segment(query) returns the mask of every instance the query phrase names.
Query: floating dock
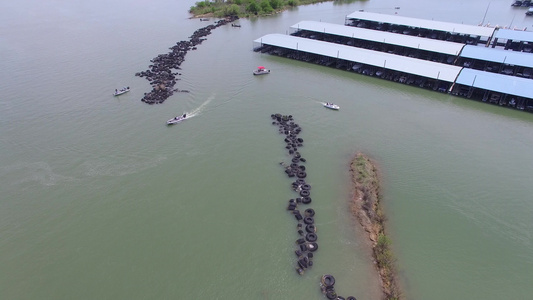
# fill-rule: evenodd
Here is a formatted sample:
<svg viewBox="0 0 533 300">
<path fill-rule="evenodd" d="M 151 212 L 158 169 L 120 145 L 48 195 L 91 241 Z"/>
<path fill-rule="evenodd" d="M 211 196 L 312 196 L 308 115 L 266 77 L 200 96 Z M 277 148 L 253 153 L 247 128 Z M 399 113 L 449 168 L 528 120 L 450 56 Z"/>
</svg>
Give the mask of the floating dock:
<svg viewBox="0 0 533 300">
<path fill-rule="evenodd" d="M 505 29 L 498 29 L 495 33 L 492 40 L 491 48 L 498 47 L 502 47 L 506 50 L 510 50 L 526 52 L 528 53 L 533 52 L 533 32 Z"/>
<path fill-rule="evenodd" d="M 345 25 L 392 32 L 407 35 L 415 35 L 434 39 L 445 40 L 459 43 L 470 44 L 479 44 L 488 45 L 496 29 L 496 28 L 445 22 L 405 17 L 401 16 L 366 12 L 355 12 L 346 16 Z"/>
<path fill-rule="evenodd" d="M 271 54 L 341 69 L 419 87 L 521 110 L 533 111 L 533 54 L 529 53 L 533 43 L 533 33 L 528 32 L 425 20 L 363 12 L 357 12 L 347 16 L 345 21 L 347 25 L 343 25 L 311 21 L 303 21 L 291 26 L 290 35 L 276 34 L 268 34 L 254 41 L 254 51 Z"/>
</svg>

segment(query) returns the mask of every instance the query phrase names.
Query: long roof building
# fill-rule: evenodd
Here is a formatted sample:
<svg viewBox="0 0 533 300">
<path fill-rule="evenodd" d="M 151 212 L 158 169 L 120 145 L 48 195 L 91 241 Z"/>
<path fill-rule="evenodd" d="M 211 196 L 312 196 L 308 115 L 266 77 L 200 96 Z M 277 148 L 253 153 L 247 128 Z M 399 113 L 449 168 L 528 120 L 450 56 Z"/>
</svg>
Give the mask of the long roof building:
<svg viewBox="0 0 533 300">
<path fill-rule="evenodd" d="M 463 24 L 453 23 L 422 19 L 413 18 L 400 16 L 358 11 L 347 15 L 346 19 L 354 19 L 363 20 L 380 23 L 385 23 L 403 25 L 410 27 L 441 31 L 445 32 L 462 34 L 465 35 L 478 36 L 490 38 L 494 34 L 495 28 Z"/>
<path fill-rule="evenodd" d="M 499 49 L 495 49 L 491 48 L 466 45 L 460 54 L 460 57 L 470 58 L 480 60 L 505 64 L 519 66 L 528 67 L 533 68 L 533 54 L 521 52 L 511 51 Z"/>
<path fill-rule="evenodd" d="M 487 72 L 467 68 L 463 68 L 457 78 L 456 83 L 462 85 L 489 91 L 495 91 L 504 94 L 513 95 L 521 97 L 533 99 L 533 92 L 531 79 L 522 78 Z"/>
<path fill-rule="evenodd" d="M 253 41 L 256 43 L 268 45 L 333 58 L 354 62 L 396 71 L 403 72 L 438 80 L 450 82 L 454 82 L 460 71 L 461 67 L 429 61 L 421 60 L 413 58 L 348 46 L 281 34 L 269 34 Z"/>
<path fill-rule="evenodd" d="M 311 21 L 302 21 L 290 27 L 293 35 L 269 34 L 255 40 L 254 50 L 345 69 L 372 76 L 459 95 L 509 107 L 533 111 L 533 54 L 525 53 L 533 38 L 533 33 L 469 25 L 442 22 L 363 12 L 356 12 L 347 16 L 347 20 L 355 20 L 355 26 L 349 26 Z M 508 41 L 505 49 L 512 49 L 516 51 L 489 48 L 492 37 L 495 44 L 498 38 Z M 421 28 L 429 30 L 430 35 L 413 36 L 412 28 Z M 382 23 L 395 24 L 396 32 L 377 29 Z M 361 19 L 373 23 L 373 29 L 355 27 Z M 446 40 L 433 38 L 435 32 L 446 36 Z M 449 39 L 451 33 L 463 36 L 458 39 Z M 510 43 L 519 44 L 519 49 L 508 47 Z M 429 55 L 417 55 L 421 53 L 435 53 L 437 56 Z M 410 33 L 401 32 L 402 29 Z M 484 40 L 488 42 L 477 43 Z"/>
<path fill-rule="evenodd" d="M 533 43 L 533 32 L 524 31 L 507 29 L 499 29 L 494 33 L 494 38 L 509 40 L 511 40 L 519 42 L 524 42 Z"/>
<path fill-rule="evenodd" d="M 406 35 L 401 35 L 389 32 L 372 30 L 355 27 L 329 23 L 313 21 L 302 21 L 290 27 L 292 31 L 304 30 L 340 36 L 344 37 L 361 39 L 371 41 L 388 44 L 397 45 L 414 49 L 419 49 L 428 51 L 454 55 L 458 55 L 465 45 L 457 43 Z"/>
</svg>

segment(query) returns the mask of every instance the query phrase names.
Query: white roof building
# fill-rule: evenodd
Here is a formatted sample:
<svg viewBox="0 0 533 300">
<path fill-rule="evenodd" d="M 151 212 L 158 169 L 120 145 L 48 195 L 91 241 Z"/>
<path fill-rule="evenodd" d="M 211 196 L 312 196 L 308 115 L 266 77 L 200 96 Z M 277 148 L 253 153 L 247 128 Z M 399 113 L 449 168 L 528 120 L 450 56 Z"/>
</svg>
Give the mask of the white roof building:
<svg viewBox="0 0 533 300">
<path fill-rule="evenodd" d="M 354 62 L 397 71 L 449 82 L 454 82 L 462 68 L 461 67 L 396 55 L 343 45 L 286 35 L 280 34 L 269 34 L 253 41 L 262 45 L 268 45 L 320 55 L 328 57 L 341 59 Z"/>
<path fill-rule="evenodd" d="M 474 36 L 478 36 L 491 38 L 496 28 L 462 24 L 420 19 L 400 16 L 366 12 L 359 12 L 350 13 L 346 18 L 349 19 L 355 19 L 366 20 L 375 22 L 402 25 L 415 28 L 421 28 L 461 34 Z"/>
<path fill-rule="evenodd" d="M 411 48 L 452 55 L 459 55 L 462 49 L 465 45 L 464 44 L 426 38 L 407 35 L 403 35 L 389 32 L 366 29 L 349 26 L 327 23 L 312 21 L 303 21 L 291 26 L 291 30 L 304 30 L 360 39 L 381 43 L 383 43 Z"/>
</svg>

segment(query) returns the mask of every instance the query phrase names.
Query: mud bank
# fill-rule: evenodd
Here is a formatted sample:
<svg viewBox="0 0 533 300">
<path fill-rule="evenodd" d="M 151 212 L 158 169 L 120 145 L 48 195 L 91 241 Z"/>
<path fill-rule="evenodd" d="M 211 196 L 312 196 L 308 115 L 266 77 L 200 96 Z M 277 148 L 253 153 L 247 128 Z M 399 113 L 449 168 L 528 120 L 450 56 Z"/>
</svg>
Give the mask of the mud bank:
<svg viewBox="0 0 533 300">
<path fill-rule="evenodd" d="M 353 187 L 353 196 L 350 203 L 350 207 L 351 211 L 368 235 L 372 249 L 372 256 L 380 278 L 384 299 L 402 299 L 401 293 L 397 278 L 397 271 L 396 262 L 390 246 L 390 241 L 385 232 L 385 224 L 386 218 L 382 206 L 381 200 L 380 175 L 375 163 L 368 157 L 361 153 L 357 153 L 351 162 L 350 169 Z"/>
</svg>

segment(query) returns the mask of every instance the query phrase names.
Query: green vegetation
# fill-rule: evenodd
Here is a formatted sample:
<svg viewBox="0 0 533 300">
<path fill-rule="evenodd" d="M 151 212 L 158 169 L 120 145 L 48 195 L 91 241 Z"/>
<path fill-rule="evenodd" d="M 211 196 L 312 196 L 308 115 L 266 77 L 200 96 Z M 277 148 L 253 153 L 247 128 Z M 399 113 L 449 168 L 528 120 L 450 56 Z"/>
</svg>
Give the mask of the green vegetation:
<svg viewBox="0 0 533 300">
<path fill-rule="evenodd" d="M 267 15 L 282 11 L 290 7 L 294 7 L 300 5 L 312 4 L 321 2 L 334 1 L 332 0 L 206 0 L 202 1 L 196 2 L 195 6 L 191 7 L 189 12 L 196 17 L 211 16 L 220 18 L 229 16 L 248 17 L 252 15 Z M 345 2 L 343 1 L 335 0 L 338 2 Z"/>
<path fill-rule="evenodd" d="M 383 232 L 378 236 L 378 240 L 376 245 L 374 248 L 374 255 L 384 283 L 388 284 L 387 299 L 392 300 L 400 299 L 400 292 L 395 279 L 396 267 L 396 260 L 394 256 L 390 247 L 390 241 L 387 236 Z"/>
<path fill-rule="evenodd" d="M 355 195 L 352 210 L 359 219 L 361 223 L 370 236 L 370 240 L 373 242 L 372 249 L 374 259 L 376 263 L 383 286 L 383 291 L 387 300 L 396 300 L 401 298 L 401 291 L 396 279 L 396 260 L 392 252 L 390 239 L 385 235 L 385 224 L 386 218 L 383 210 L 381 206 L 381 199 L 379 178 L 378 171 L 373 163 L 369 158 L 359 152 L 353 160 L 351 164 L 351 171 L 355 188 Z"/>
</svg>

